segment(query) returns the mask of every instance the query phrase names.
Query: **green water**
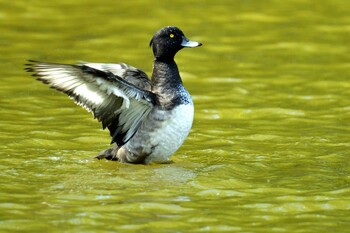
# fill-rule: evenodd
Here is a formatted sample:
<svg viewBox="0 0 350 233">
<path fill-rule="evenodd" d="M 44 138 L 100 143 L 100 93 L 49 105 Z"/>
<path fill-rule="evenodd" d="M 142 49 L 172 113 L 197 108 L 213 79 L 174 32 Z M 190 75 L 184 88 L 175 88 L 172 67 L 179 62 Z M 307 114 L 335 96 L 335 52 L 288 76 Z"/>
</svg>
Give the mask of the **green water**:
<svg viewBox="0 0 350 233">
<path fill-rule="evenodd" d="M 350 2 L 339 0 L 326 1 L 310 0 L 277 1 L 273 0 L 181 1 L 99 1 L 64 0 L 56 1 L 0 1 L 0 141 L 0 232 L 350 232 L 350 126 L 350 46 Z M 186 142 L 172 158 L 175 163 L 162 165 L 133 165 L 90 159 L 109 145 L 110 137 L 90 115 L 65 96 L 36 81 L 22 70 L 26 59 L 73 63 L 80 60 L 96 62 L 124 62 L 140 68 L 150 74 L 152 67 L 152 54 L 148 44 L 154 32 L 165 25 L 178 25 L 189 38 L 204 43 L 200 48 L 183 50 L 176 57 L 185 85 L 192 94 L 195 102 L 195 118 L 193 128 Z"/>
</svg>

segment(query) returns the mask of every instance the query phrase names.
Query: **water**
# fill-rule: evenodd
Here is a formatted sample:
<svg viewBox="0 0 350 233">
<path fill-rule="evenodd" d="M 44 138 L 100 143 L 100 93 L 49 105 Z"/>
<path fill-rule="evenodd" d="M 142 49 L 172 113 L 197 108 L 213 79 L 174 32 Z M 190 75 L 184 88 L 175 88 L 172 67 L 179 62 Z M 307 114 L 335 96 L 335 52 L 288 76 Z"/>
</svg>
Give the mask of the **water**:
<svg viewBox="0 0 350 233">
<path fill-rule="evenodd" d="M 0 193 L 0 231 L 7 232 L 350 232 L 350 180 L 349 149 L 350 91 L 349 74 L 350 62 L 348 41 L 350 30 L 349 3 L 341 0 L 325 1 L 306 0 L 302 1 L 201 1 L 151 2 L 143 0 L 126 2 L 106 1 L 54 1 L 46 2 L 30 0 L 0 3 L 0 68 L 1 72 L 0 101 L 1 108 Z M 90 115 L 65 96 L 36 81 L 22 70 L 26 59 L 62 62 L 75 62 L 81 60 L 96 62 L 124 62 L 140 68 L 150 74 L 152 67 L 152 53 L 147 46 L 154 32 L 165 25 L 178 25 L 189 38 L 203 43 L 203 47 L 181 51 L 176 58 L 186 87 L 192 93 L 196 108 L 193 128 L 186 142 L 172 158 L 173 164 L 142 166 L 95 160 L 91 158 L 109 145 L 110 137 Z"/>
</svg>

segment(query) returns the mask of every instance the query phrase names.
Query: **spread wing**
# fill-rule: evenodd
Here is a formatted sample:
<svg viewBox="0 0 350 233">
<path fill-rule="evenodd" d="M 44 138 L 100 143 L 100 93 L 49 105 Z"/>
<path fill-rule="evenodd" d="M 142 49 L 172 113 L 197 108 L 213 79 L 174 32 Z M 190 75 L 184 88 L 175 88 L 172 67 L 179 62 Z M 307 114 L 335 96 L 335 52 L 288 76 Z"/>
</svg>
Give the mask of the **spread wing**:
<svg viewBox="0 0 350 233">
<path fill-rule="evenodd" d="M 39 77 L 37 79 L 57 90 L 66 94 L 78 104 L 93 113 L 94 117 L 98 119 L 102 124 L 103 128 L 108 128 L 112 137 L 112 143 L 116 142 L 118 146 L 125 144 L 136 132 L 145 117 L 152 109 L 157 100 L 156 95 L 150 91 L 150 84 L 146 74 L 135 68 L 130 71 L 126 68 L 131 66 L 124 65 L 125 69 L 119 69 L 118 72 L 88 64 L 100 64 L 98 63 L 85 63 L 74 65 L 30 61 L 26 69 L 29 72 L 34 72 L 33 76 Z M 128 77 L 133 82 L 129 82 L 121 76 L 125 76 L 129 72 L 134 72 L 133 78 Z M 114 68 L 123 66 L 119 64 L 114 64 Z M 143 77 L 138 81 L 138 76 Z M 112 64 L 107 65 L 112 67 Z"/>
<path fill-rule="evenodd" d="M 119 63 L 115 64 L 113 63 L 95 63 L 81 62 L 81 64 L 100 70 L 107 72 L 112 72 L 113 74 L 122 78 L 126 81 L 144 90 L 152 91 L 151 90 L 151 83 L 146 73 L 145 73 L 141 70 L 134 67 L 126 64 L 124 63 Z"/>
</svg>

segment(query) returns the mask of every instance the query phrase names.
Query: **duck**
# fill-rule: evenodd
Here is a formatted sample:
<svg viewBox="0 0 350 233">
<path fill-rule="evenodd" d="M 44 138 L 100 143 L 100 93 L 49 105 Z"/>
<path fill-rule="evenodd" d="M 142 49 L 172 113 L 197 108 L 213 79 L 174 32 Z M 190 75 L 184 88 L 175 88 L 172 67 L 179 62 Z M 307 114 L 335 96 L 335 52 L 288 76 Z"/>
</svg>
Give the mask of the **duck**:
<svg viewBox="0 0 350 233">
<path fill-rule="evenodd" d="M 96 155 L 95 158 L 134 164 L 167 163 L 171 162 L 170 158 L 179 148 L 183 143 L 191 130 L 194 116 L 194 105 L 191 96 L 184 86 L 180 76 L 178 67 L 174 59 L 177 52 L 184 48 L 192 48 L 202 46 L 199 42 L 189 40 L 177 26 L 166 26 L 157 31 L 152 38 L 149 45 L 152 49 L 154 57 L 152 75 L 150 79 L 146 73 L 139 69 L 124 63 L 102 63 L 80 62 L 73 64 L 54 63 L 29 60 L 25 69 L 33 75 L 38 80 L 54 89 L 67 95 L 77 104 L 93 114 L 94 118 L 101 122 L 103 130 L 108 128 L 114 147 L 108 148 Z"/>
</svg>

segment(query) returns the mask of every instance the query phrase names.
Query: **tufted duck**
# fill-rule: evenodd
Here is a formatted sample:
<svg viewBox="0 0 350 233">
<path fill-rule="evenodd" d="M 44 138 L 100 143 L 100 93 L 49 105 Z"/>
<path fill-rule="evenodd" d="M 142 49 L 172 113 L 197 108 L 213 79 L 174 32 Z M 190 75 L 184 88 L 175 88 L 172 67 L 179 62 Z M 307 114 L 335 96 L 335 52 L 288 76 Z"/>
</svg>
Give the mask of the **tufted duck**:
<svg viewBox="0 0 350 233">
<path fill-rule="evenodd" d="M 26 69 L 29 72 L 33 72 L 37 79 L 53 88 L 66 94 L 78 104 L 93 113 L 94 118 L 101 122 L 103 127 L 109 129 L 112 141 L 117 146 L 105 150 L 96 156 L 96 158 L 114 160 L 127 163 L 167 163 L 171 155 L 182 145 L 192 126 L 194 111 L 193 103 L 190 95 L 183 85 L 174 57 L 177 52 L 185 47 L 196 47 L 202 44 L 188 40 L 179 28 L 172 26 L 167 26 L 156 32 L 150 43 L 155 57 L 151 79 L 141 70 L 123 63 L 114 64 L 108 63 L 81 63 L 73 65 L 41 62 L 31 60 Z"/>
</svg>

